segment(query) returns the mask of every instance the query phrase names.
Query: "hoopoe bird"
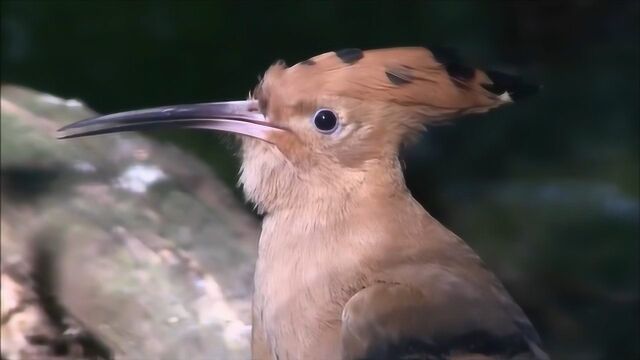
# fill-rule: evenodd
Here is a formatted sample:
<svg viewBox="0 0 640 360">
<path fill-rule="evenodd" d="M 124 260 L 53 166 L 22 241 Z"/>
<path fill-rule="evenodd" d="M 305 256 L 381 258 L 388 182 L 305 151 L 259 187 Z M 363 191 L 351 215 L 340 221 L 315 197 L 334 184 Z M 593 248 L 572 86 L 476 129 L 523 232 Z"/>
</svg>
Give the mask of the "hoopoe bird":
<svg viewBox="0 0 640 360">
<path fill-rule="evenodd" d="M 482 71 L 464 65 L 448 50 L 437 51 L 419 47 L 368 50 L 348 49 L 323 54 L 288 67 L 281 61 L 271 66 L 247 100 L 172 106 L 125 112 L 80 121 L 60 129 L 62 138 L 151 129 L 174 128 L 216 130 L 239 135 L 242 149 L 240 179 L 245 195 L 264 216 L 255 273 L 252 334 L 252 355 L 254 359 L 300 360 L 369 359 L 547 359 L 536 330 L 499 281 L 462 240 L 432 217 L 411 195 L 406 187 L 399 158 L 399 148 L 430 124 L 469 113 L 481 113 L 513 101 L 536 90 L 515 77 L 498 72 Z"/>
</svg>

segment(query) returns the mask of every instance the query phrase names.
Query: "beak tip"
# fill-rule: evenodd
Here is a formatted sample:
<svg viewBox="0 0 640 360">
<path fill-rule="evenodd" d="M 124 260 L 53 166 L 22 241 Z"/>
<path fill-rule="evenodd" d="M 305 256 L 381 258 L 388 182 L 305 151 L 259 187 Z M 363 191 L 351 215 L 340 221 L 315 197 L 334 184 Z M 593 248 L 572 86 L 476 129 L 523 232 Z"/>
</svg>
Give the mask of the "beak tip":
<svg viewBox="0 0 640 360">
<path fill-rule="evenodd" d="M 70 126 L 68 125 L 61 127 L 56 130 L 55 131 L 54 136 L 55 136 L 57 140 L 67 139 L 70 135 L 67 132 L 67 128 Z"/>
<path fill-rule="evenodd" d="M 70 132 L 67 129 L 67 127 L 63 127 L 61 128 L 56 130 L 55 134 L 53 135 L 55 136 L 57 140 L 61 140 L 73 138 L 77 137 L 82 136 L 82 134 Z"/>
<path fill-rule="evenodd" d="M 68 124 L 63 126 L 56 130 L 56 132 L 61 132 L 66 130 L 71 127 L 74 123 L 70 124 Z"/>
<path fill-rule="evenodd" d="M 66 134 L 56 134 L 56 139 L 59 140 L 63 140 L 68 138 L 68 135 Z"/>
</svg>

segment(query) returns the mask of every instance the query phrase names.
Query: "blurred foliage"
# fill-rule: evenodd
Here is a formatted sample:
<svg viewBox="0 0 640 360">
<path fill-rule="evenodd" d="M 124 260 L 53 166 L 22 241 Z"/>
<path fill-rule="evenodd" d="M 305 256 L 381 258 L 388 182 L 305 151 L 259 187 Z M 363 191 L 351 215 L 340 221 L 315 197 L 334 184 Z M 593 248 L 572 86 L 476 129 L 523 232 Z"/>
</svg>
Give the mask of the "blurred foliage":
<svg viewBox="0 0 640 360">
<path fill-rule="evenodd" d="M 291 64 L 325 51 L 349 47 L 371 48 L 388 46 L 437 44 L 455 47 L 474 65 L 516 71 L 544 86 L 538 97 L 485 115 L 468 117 L 451 126 L 432 127 L 418 144 L 404 150 L 408 186 L 428 210 L 470 243 L 505 282 L 538 327 L 551 354 L 558 359 L 638 359 L 639 203 L 638 141 L 639 121 L 639 5 L 638 1 L 488 2 L 453 1 L 417 2 L 64 2 L 2 1 L 2 81 L 24 85 L 62 96 L 80 98 L 102 113 L 150 106 L 243 98 L 269 64 L 281 57 Z M 209 162 L 230 185 L 234 184 L 238 165 L 225 141 L 210 133 L 156 133 L 158 138 L 180 144 Z"/>
</svg>

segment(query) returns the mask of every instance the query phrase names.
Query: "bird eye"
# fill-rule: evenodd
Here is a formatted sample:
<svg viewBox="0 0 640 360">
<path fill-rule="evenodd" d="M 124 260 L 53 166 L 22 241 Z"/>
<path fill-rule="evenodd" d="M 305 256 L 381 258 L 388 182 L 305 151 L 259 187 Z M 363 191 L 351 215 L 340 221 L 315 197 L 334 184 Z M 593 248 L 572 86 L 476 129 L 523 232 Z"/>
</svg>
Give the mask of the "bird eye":
<svg viewBox="0 0 640 360">
<path fill-rule="evenodd" d="M 338 125 L 337 115 L 333 111 L 326 109 L 319 109 L 315 114 L 313 118 L 313 123 L 316 128 L 322 133 L 331 133 L 337 129 Z"/>
</svg>

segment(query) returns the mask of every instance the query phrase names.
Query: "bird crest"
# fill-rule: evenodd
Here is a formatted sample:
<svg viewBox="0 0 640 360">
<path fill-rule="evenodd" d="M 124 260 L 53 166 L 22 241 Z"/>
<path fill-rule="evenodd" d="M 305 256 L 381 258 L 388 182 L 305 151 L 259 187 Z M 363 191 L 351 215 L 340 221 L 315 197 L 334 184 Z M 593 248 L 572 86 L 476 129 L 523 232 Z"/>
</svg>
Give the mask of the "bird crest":
<svg viewBox="0 0 640 360">
<path fill-rule="evenodd" d="M 288 67 L 281 61 L 271 66 L 256 89 L 255 95 L 265 110 L 276 115 L 280 113 L 279 107 L 313 106 L 323 97 L 349 98 L 373 102 L 377 101 L 385 103 L 389 106 L 396 105 L 404 107 L 408 116 L 415 115 L 427 122 L 445 119 L 464 114 L 485 112 L 490 109 L 516 100 L 535 91 L 537 87 L 523 83 L 519 78 L 501 72 L 480 70 L 464 65 L 455 52 L 446 48 L 400 47 L 394 48 L 369 50 L 347 49 L 322 54 Z"/>
</svg>

